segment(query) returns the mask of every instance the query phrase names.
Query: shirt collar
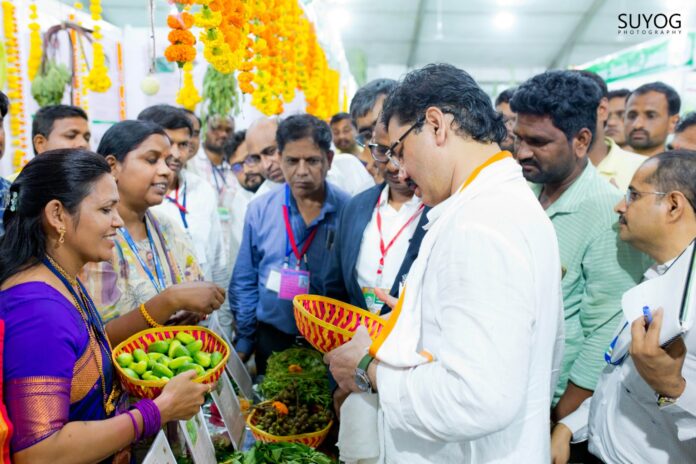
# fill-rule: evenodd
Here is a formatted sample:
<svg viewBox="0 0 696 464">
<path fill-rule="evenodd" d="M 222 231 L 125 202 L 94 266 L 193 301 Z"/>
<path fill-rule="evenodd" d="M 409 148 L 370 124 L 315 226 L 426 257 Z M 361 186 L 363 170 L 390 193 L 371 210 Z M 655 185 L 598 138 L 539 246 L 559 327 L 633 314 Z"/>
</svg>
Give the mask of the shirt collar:
<svg viewBox="0 0 696 464">
<path fill-rule="evenodd" d="M 457 195 L 462 193 L 458 191 L 449 197 L 444 201 L 433 207 L 428 211 L 427 215 L 428 223 L 423 226 L 424 230 L 430 229 L 434 224 L 442 215 L 448 208 L 449 205 L 454 202 Z"/>
<path fill-rule="evenodd" d="M 576 212 L 582 203 L 587 197 L 587 191 L 593 181 L 597 176 L 597 170 L 588 159 L 586 167 L 581 174 L 559 198 L 546 209 L 546 212 L 549 217 L 559 213 L 571 213 Z M 536 195 L 539 196 L 543 187 L 543 184 L 532 184 L 532 188 Z"/>
<path fill-rule="evenodd" d="M 380 194 L 379 201 L 379 206 L 382 207 L 388 203 L 390 189 L 388 184 L 385 183 L 385 186 Z M 415 208 L 419 207 L 421 203 L 421 199 L 414 194 L 411 199 L 404 203 L 404 206 L 411 208 Z"/>
<path fill-rule="evenodd" d="M 325 181 L 324 184 L 326 192 L 325 199 L 319 214 L 313 222 L 306 227 L 311 228 L 323 221 L 327 214 L 336 212 L 338 208 L 337 206 L 338 200 L 335 189 L 330 183 Z M 300 215 L 295 198 L 290 191 L 289 199 L 290 201 L 290 211 L 291 215 Z M 285 188 L 290 189 L 289 185 L 287 185 L 281 189 L 281 198 L 284 203 L 285 195 Z"/>
<path fill-rule="evenodd" d="M 619 169 L 616 162 L 620 153 L 622 150 L 614 140 L 606 136 L 604 140 L 609 149 L 607 155 L 599 164 L 596 168 L 601 173 L 608 175 L 616 175 Z"/>
<path fill-rule="evenodd" d="M 662 264 L 656 263 L 649 267 L 644 274 L 644 279 L 649 280 L 662 275 L 668 270 L 677 258 L 676 257 Z"/>
</svg>

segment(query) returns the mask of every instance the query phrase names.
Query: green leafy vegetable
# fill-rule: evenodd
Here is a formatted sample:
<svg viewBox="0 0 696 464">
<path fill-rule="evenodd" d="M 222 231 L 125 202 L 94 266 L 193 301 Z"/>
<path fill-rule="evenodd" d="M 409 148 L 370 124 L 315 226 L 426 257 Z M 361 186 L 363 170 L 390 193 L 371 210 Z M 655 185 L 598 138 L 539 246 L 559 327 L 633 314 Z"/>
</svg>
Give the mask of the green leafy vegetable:
<svg viewBox="0 0 696 464">
<path fill-rule="evenodd" d="M 302 444 L 290 443 L 267 443 L 257 442 L 248 452 L 238 452 L 234 454 L 227 460 L 219 464 L 336 464 L 336 461 L 322 453 Z"/>
</svg>

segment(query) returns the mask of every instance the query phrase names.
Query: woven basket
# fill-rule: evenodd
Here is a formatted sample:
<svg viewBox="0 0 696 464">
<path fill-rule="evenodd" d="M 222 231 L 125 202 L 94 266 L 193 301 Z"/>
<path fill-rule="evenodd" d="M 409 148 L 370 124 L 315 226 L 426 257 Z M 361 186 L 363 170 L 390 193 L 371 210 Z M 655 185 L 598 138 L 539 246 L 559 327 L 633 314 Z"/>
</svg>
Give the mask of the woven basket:
<svg viewBox="0 0 696 464">
<path fill-rule="evenodd" d="M 247 424 L 256 440 L 266 443 L 276 443 L 280 442 L 293 443 L 298 443 L 303 444 L 312 448 L 316 448 L 320 446 L 327 436 L 333 424 L 332 419 L 325 428 L 316 432 L 294 435 L 283 436 L 273 435 L 260 429 L 255 426 L 255 415 L 258 409 L 254 408 L 246 420 Z M 270 403 L 270 400 L 259 404 L 259 406 L 265 404 Z"/>
<path fill-rule="evenodd" d="M 294 297 L 293 302 L 295 319 L 299 331 L 312 346 L 321 352 L 326 353 L 340 346 L 352 338 L 359 325 L 364 325 L 367 329 L 370 336 L 373 340 L 377 337 L 385 324 L 385 320 L 370 312 L 343 302 L 322 296 L 302 294 Z"/>
<path fill-rule="evenodd" d="M 151 328 L 135 334 L 118 345 L 113 351 L 112 355 L 113 363 L 117 371 L 124 389 L 130 394 L 136 397 L 154 399 L 159 395 L 166 384 L 166 381 L 157 381 L 137 380 L 130 377 L 126 374 L 116 360 L 121 353 L 130 353 L 139 348 L 147 352 L 147 347 L 152 343 L 160 340 L 171 339 L 182 331 L 191 335 L 197 340 L 202 340 L 203 344 L 201 351 L 208 352 L 218 351 L 223 355 L 222 359 L 212 371 L 201 377 L 194 378 L 195 382 L 206 384 L 215 383 L 220 377 L 225 368 L 230 352 L 228 345 L 218 336 L 213 332 L 203 327 L 197 326 L 170 326 L 172 327 Z"/>
</svg>

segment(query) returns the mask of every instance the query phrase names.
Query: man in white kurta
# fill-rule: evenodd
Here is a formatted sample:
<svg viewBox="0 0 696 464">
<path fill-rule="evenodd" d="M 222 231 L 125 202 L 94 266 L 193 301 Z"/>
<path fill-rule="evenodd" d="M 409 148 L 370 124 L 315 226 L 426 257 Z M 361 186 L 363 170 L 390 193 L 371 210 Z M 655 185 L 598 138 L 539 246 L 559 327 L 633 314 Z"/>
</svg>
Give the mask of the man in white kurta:
<svg viewBox="0 0 696 464">
<path fill-rule="evenodd" d="M 490 100 L 467 73 L 449 65 L 433 65 L 411 72 L 385 102 L 383 118 L 388 123 L 392 162 L 400 166 L 403 177 L 417 185 L 416 192 L 432 209 L 428 214 L 427 231 L 393 313 L 377 340 L 372 343 L 362 329 L 349 343 L 326 355 L 332 373 L 343 390 L 360 391 L 356 368 L 368 345 L 374 359 L 366 370 L 370 385 L 379 395 L 380 456 L 376 462 L 397 463 L 549 463 L 549 409 L 562 349 L 561 267 L 555 230 L 525 182 L 520 169 L 509 153 L 500 151 L 497 143 L 507 135 L 503 122 L 492 107 Z M 461 116 L 475 113 L 478 119 Z"/>
</svg>

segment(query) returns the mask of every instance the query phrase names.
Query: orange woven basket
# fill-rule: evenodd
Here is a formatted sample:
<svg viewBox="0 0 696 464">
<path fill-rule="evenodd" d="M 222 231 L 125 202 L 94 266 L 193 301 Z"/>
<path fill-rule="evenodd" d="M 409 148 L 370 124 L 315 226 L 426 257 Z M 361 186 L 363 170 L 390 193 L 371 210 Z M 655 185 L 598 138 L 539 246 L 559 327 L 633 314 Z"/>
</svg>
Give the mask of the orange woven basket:
<svg viewBox="0 0 696 464">
<path fill-rule="evenodd" d="M 326 353 L 340 346 L 352 338 L 359 325 L 364 325 L 373 340 L 378 336 L 385 324 L 385 320 L 374 314 L 362 309 L 340 301 L 322 296 L 302 294 L 294 297 L 293 302 L 295 319 L 299 331 L 312 346 L 321 352 Z"/>
<path fill-rule="evenodd" d="M 138 333 L 123 341 L 113 350 L 112 357 L 113 363 L 117 371 L 124 389 L 130 394 L 136 397 L 154 399 L 159 395 L 166 384 L 166 381 L 158 381 L 136 380 L 126 374 L 116 360 L 121 353 L 130 353 L 139 348 L 147 352 L 147 348 L 151 343 L 161 340 L 172 339 L 180 332 L 188 333 L 197 340 L 202 340 L 203 344 L 201 351 L 208 352 L 218 351 L 223 355 L 222 359 L 212 371 L 203 376 L 195 378 L 195 382 L 206 384 L 214 383 L 221 377 L 230 354 L 230 349 L 226 343 L 212 331 L 200 326 L 173 326 L 169 327 L 152 328 Z"/>
<path fill-rule="evenodd" d="M 255 426 L 255 415 L 257 410 L 255 407 L 246 420 L 246 421 L 255 439 L 265 443 L 275 443 L 279 442 L 294 443 L 298 443 L 303 444 L 312 448 L 316 448 L 320 446 L 327 436 L 333 424 L 332 419 L 325 428 L 316 432 L 294 435 L 283 436 L 273 435 L 260 429 Z M 259 406 L 265 404 L 270 403 L 270 400 L 259 404 Z"/>
</svg>

